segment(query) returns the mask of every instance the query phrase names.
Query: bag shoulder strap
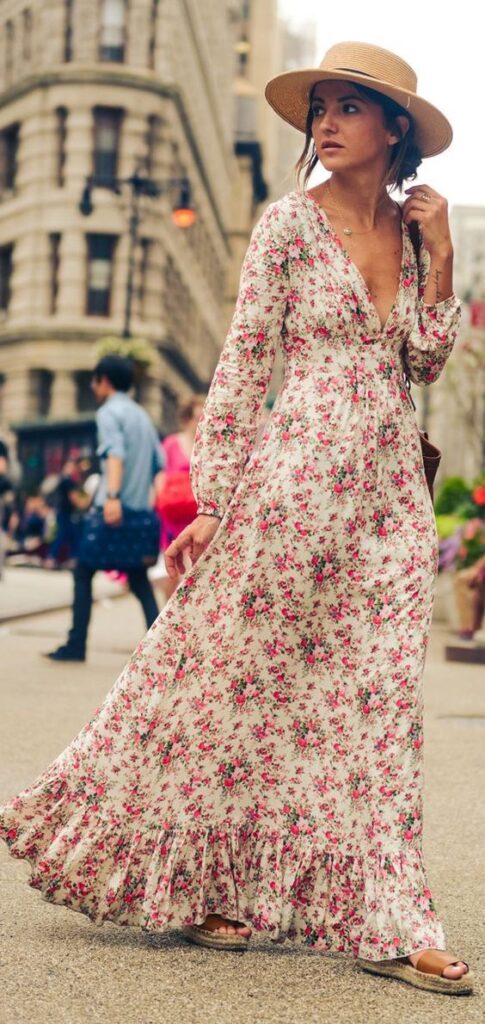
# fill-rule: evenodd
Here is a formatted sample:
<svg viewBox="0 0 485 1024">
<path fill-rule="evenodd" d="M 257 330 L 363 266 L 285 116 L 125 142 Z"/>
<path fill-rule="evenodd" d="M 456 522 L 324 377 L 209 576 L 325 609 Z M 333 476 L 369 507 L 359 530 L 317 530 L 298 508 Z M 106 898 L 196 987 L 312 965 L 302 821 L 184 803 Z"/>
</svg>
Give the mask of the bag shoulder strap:
<svg viewBox="0 0 485 1024">
<path fill-rule="evenodd" d="M 419 272 L 420 253 L 421 245 L 421 239 L 420 230 L 418 222 L 413 220 L 407 226 L 415 257 L 418 271 Z M 414 411 L 416 411 L 416 406 L 411 393 L 411 381 L 408 373 L 404 370 L 405 382 L 409 397 L 413 407 Z"/>
<path fill-rule="evenodd" d="M 408 227 L 410 237 L 413 247 L 417 265 L 419 270 L 420 253 L 421 245 L 421 239 L 419 225 L 417 221 L 411 221 Z"/>
<path fill-rule="evenodd" d="M 407 226 L 408 231 L 414 252 L 418 269 L 419 269 L 421 242 L 421 236 L 419 224 L 417 221 L 413 220 Z M 398 203 L 397 204 L 401 212 L 401 218 L 402 216 L 402 204 Z"/>
</svg>

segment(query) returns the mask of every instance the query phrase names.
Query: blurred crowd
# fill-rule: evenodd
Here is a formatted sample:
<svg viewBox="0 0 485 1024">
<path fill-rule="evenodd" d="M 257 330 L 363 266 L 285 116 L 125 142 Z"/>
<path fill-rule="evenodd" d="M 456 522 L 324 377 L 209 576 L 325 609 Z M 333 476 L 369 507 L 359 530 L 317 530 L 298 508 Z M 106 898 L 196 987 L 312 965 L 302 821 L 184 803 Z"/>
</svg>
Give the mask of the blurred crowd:
<svg viewBox="0 0 485 1024">
<path fill-rule="evenodd" d="M 3 564 L 36 566 L 56 569 L 72 567 L 76 558 L 82 526 L 82 516 L 91 504 L 97 485 L 98 475 L 94 470 L 94 463 L 90 458 L 75 451 L 69 453 L 60 473 L 46 477 L 40 484 L 35 493 L 24 496 L 21 486 L 21 467 L 16 467 L 4 442 L 0 442 L 0 519 L 2 558 Z"/>
<path fill-rule="evenodd" d="M 35 493 L 25 495 L 22 488 L 22 467 L 17 464 L 13 453 L 5 441 L 0 440 L 0 578 L 5 565 L 23 565 L 55 570 L 74 567 L 79 549 L 84 518 L 92 503 L 100 480 L 97 460 L 87 453 L 74 449 L 69 452 L 60 472 L 48 476 L 40 482 Z M 160 518 L 162 552 L 195 515 L 196 507 L 190 487 L 190 460 L 197 426 L 206 396 L 200 395 L 189 399 L 179 408 L 179 430 L 160 440 L 165 468 L 154 481 L 152 502 Z M 177 584 L 166 577 L 161 582 L 168 598 Z"/>
</svg>

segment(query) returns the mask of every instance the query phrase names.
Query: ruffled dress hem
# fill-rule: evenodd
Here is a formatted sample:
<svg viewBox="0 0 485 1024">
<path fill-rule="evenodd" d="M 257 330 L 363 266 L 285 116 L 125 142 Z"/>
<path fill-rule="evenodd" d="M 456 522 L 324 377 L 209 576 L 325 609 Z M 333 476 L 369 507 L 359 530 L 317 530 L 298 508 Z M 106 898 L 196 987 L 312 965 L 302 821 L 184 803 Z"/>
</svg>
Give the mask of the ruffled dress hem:
<svg viewBox="0 0 485 1024">
<path fill-rule="evenodd" d="M 19 831 L 6 823 L 0 835 L 6 841 L 12 856 L 28 861 L 31 867 L 30 886 L 40 892 L 46 901 L 84 914 L 97 926 L 107 921 L 158 933 L 179 929 L 188 924 L 202 924 L 209 912 L 240 921 L 276 942 L 290 940 L 316 950 L 340 952 L 373 961 L 405 956 L 419 948 L 445 948 L 444 938 L 426 883 L 421 851 L 415 847 L 401 852 L 346 855 L 331 848 L 333 840 L 260 828 L 154 828 L 152 836 L 137 830 L 122 834 L 98 820 L 95 828 L 88 827 L 80 814 L 40 843 L 35 829 Z"/>
</svg>

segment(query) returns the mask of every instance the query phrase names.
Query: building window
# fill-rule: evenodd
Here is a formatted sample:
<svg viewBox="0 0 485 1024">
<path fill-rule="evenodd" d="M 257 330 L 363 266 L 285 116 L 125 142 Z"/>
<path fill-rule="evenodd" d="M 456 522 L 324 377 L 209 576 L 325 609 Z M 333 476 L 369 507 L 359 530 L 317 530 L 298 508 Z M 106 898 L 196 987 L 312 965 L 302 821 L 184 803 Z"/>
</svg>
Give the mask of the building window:
<svg viewBox="0 0 485 1024">
<path fill-rule="evenodd" d="M 160 118 L 155 115 L 149 115 L 147 119 L 146 148 L 146 162 L 147 174 L 150 178 L 156 175 L 157 161 L 157 152 L 160 139 Z"/>
<path fill-rule="evenodd" d="M 57 310 L 57 305 L 59 282 L 60 248 L 61 234 L 56 232 L 49 235 L 50 276 L 50 315 L 55 314 Z"/>
<path fill-rule="evenodd" d="M 111 184 L 117 173 L 118 158 L 122 113 L 121 109 L 97 107 L 94 111 L 94 139 L 93 174 L 99 183 Z"/>
<path fill-rule="evenodd" d="M 19 124 L 14 124 L 0 131 L 0 193 L 6 191 L 15 189 L 17 166 L 17 161 L 19 138 Z"/>
<path fill-rule="evenodd" d="M 158 11 L 159 7 L 159 0 L 151 0 L 150 17 L 149 43 L 148 62 L 148 66 L 151 70 L 155 68 L 157 36 Z"/>
<path fill-rule="evenodd" d="M 163 429 L 166 434 L 177 431 L 179 424 L 179 408 L 176 393 L 167 385 L 162 384 L 161 388 L 162 400 L 162 417 Z"/>
<path fill-rule="evenodd" d="M 126 0 L 102 0 L 101 9 L 100 61 L 115 62 L 123 62 L 125 53 L 126 4 Z"/>
<path fill-rule="evenodd" d="M 87 236 L 88 252 L 87 299 L 86 311 L 88 315 L 108 316 L 110 312 L 113 255 L 117 236 L 101 234 L 91 234 Z"/>
<path fill-rule="evenodd" d="M 11 283 L 13 244 L 9 244 L 0 247 L 0 311 L 8 312 L 11 296 Z"/>
<path fill-rule="evenodd" d="M 25 8 L 22 14 L 22 27 L 23 31 L 22 48 L 22 53 L 24 61 L 30 61 L 32 56 L 32 12 L 29 8 Z"/>
<path fill-rule="evenodd" d="M 60 107 L 56 109 L 55 114 L 57 123 L 56 127 L 57 147 L 56 169 L 55 176 L 56 183 L 58 187 L 63 187 L 65 183 L 66 140 L 67 138 L 67 124 L 68 112 L 65 107 Z"/>
<path fill-rule="evenodd" d="M 144 319 L 146 299 L 147 295 L 147 278 L 151 252 L 151 239 L 142 238 L 140 242 L 139 285 L 138 292 L 138 308 L 140 318 Z"/>
<path fill-rule="evenodd" d="M 73 57 L 72 45 L 73 31 L 73 0 L 64 0 L 64 62 L 71 62 Z"/>
<path fill-rule="evenodd" d="M 237 42 L 235 47 L 238 63 L 238 73 L 244 77 L 247 73 L 251 46 L 247 37 L 244 33 Z"/>
<path fill-rule="evenodd" d="M 54 375 L 52 371 L 44 369 L 31 369 L 29 372 L 31 394 L 35 399 L 36 407 L 36 414 L 42 417 L 48 416 L 51 402 L 52 387 Z"/>
<path fill-rule="evenodd" d="M 94 394 L 91 387 L 92 374 L 92 370 L 82 370 L 74 372 L 74 377 L 76 389 L 76 410 L 80 413 L 94 412 L 96 408 L 96 402 Z"/>
<path fill-rule="evenodd" d="M 11 84 L 13 75 L 14 45 L 14 23 L 10 20 L 5 23 L 5 81 L 7 86 Z"/>
</svg>

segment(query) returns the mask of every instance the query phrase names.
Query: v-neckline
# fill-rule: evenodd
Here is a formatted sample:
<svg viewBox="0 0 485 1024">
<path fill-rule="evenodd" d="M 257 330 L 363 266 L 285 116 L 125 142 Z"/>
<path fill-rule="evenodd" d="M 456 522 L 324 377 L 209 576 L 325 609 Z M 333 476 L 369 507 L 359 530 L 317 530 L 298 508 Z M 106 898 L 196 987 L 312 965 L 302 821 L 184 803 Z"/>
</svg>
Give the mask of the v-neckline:
<svg viewBox="0 0 485 1024">
<path fill-rule="evenodd" d="M 324 225 L 353 271 L 354 275 L 364 292 L 370 311 L 378 322 L 381 335 L 386 332 L 393 318 L 398 305 L 402 290 L 406 255 L 406 234 L 404 220 L 400 217 L 401 235 L 401 257 L 399 279 L 395 297 L 385 322 L 382 324 L 378 311 L 371 297 L 370 290 L 361 271 L 350 255 L 330 222 L 326 212 L 318 201 L 307 190 L 298 193 L 308 199 L 317 210 Z"/>
</svg>

